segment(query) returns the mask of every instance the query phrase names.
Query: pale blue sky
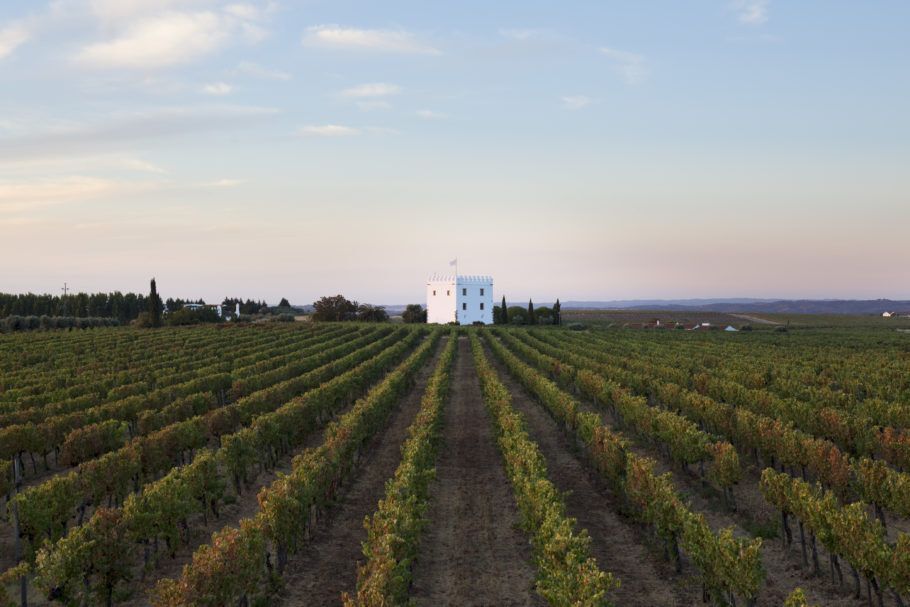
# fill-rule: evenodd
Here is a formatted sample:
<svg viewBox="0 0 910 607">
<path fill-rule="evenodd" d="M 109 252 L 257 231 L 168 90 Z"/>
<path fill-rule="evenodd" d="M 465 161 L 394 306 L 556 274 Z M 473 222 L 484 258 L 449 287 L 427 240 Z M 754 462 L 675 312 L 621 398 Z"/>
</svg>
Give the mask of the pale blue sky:
<svg viewBox="0 0 910 607">
<path fill-rule="evenodd" d="M 155 274 L 165 296 L 288 298 L 301 304 L 335 291 L 363 301 L 398 303 L 422 300 L 424 278 L 458 256 L 463 273 L 492 274 L 509 299 L 602 299 L 644 297 L 910 297 L 910 4 L 903 2 L 715 0 L 694 2 L 420 2 L 153 0 L 8 1 L 0 9 L 0 291 L 56 291 L 64 280 L 79 290 L 141 290 Z"/>
</svg>

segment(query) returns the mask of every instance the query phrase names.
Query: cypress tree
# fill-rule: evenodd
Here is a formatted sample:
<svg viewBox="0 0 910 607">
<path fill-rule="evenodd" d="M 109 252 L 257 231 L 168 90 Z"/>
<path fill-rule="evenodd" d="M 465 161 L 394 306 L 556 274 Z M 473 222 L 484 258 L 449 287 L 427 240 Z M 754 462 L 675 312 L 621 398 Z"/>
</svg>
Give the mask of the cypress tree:
<svg viewBox="0 0 910 607">
<path fill-rule="evenodd" d="M 503 295 L 502 299 L 500 316 L 501 324 L 509 324 L 508 312 L 506 304 L 506 299 L 504 295 Z"/>
<path fill-rule="evenodd" d="M 553 308 L 554 316 L 554 325 L 561 325 L 561 305 L 558 297 L 556 301 Z"/>
<path fill-rule="evenodd" d="M 528 313 L 528 325 L 532 325 L 536 324 L 536 318 L 534 310 L 533 302 L 529 298 Z"/>
<path fill-rule="evenodd" d="M 161 303 L 157 291 L 155 278 L 152 278 L 150 285 L 150 294 L 148 300 L 148 311 L 150 324 L 154 327 L 161 327 Z"/>
</svg>

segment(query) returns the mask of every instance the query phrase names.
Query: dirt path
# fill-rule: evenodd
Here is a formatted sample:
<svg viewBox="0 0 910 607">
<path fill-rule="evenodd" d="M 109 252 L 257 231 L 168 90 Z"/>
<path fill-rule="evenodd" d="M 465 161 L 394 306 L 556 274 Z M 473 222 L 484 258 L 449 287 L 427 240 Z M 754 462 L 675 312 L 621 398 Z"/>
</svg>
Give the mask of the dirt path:
<svg viewBox="0 0 910 607">
<path fill-rule="evenodd" d="M 459 341 L 451 395 L 445 411 L 443 441 L 437 467 L 437 479 L 433 485 L 427 516 L 429 523 L 423 534 L 415 567 L 411 596 L 417 604 L 432 607 L 446 605 L 471 606 L 487 605 L 506 606 L 545 605 L 544 601 L 533 591 L 534 575 L 531 546 L 519 526 L 519 516 L 485 408 L 468 341 L 463 336 Z"/>
<path fill-rule="evenodd" d="M 427 384 L 448 338 L 443 338 L 429 362 L 420 370 L 413 388 L 392 413 L 386 428 L 378 433 L 361 457 L 361 463 L 346 488 L 310 540 L 289 560 L 285 574 L 285 590 L 280 604 L 290 607 L 317 605 L 339 605 L 342 591 L 354 592 L 356 586 L 357 564 L 363 561 L 362 542 L 367 538 L 363 519 L 373 513 L 384 494 L 386 481 L 393 475 L 401 460 L 400 448 L 407 437 L 407 430 L 416 415 Z"/>
<path fill-rule="evenodd" d="M 759 324 L 773 325 L 776 326 L 781 324 L 781 323 L 767 319 L 752 315 L 744 314 L 729 314 L 732 316 L 753 322 Z"/>
<path fill-rule="evenodd" d="M 691 576 L 675 574 L 671 565 L 649 550 L 645 531 L 619 514 L 615 497 L 592 478 L 591 474 L 573 453 L 573 449 L 565 435 L 545 409 L 514 379 L 488 349 L 487 354 L 512 396 L 513 405 L 525 418 L 529 434 L 538 445 L 546 460 L 550 479 L 566 496 L 567 513 L 578 520 L 577 528 L 587 530 L 592 539 L 592 552 L 601 568 L 612 573 L 620 580 L 621 586 L 611 596 L 615 603 L 624 607 L 689 606 L 701 604 L 701 594 L 699 582 Z"/>
</svg>

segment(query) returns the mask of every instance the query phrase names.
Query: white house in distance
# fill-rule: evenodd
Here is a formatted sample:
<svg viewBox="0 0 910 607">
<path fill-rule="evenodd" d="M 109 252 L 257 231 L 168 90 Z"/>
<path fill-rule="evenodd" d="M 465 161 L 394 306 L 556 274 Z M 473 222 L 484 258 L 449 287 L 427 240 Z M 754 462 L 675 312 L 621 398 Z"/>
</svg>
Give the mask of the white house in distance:
<svg viewBox="0 0 910 607">
<path fill-rule="evenodd" d="M 434 275 L 427 280 L 427 322 L 439 324 L 454 322 L 464 325 L 468 325 L 478 322 L 493 324 L 493 280 L 490 276 Z"/>
</svg>

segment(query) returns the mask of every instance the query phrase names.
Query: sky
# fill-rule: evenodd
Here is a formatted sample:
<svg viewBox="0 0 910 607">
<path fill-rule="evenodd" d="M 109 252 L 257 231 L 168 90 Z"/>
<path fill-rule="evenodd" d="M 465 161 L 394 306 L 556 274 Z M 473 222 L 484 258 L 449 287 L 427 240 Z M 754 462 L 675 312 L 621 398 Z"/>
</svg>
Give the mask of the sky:
<svg viewBox="0 0 910 607">
<path fill-rule="evenodd" d="M 220 299 L 226 296 L 305 303 L 335 292 L 363 302 L 394 304 L 424 301 L 426 277 L 457 259 L 460 273 L 493 275 L 497 299 L 549 301 L 703 297 L 910 298 L 910 4 L 903 0 L 864 2 L 837 0 L 560 1 L 438 1 L 6 0 L 0 4 L 0 292 L 59 292 L 64 283 L 78 291 L 144 291 L 153 275 L 163 296 Z"/>
</svg>

